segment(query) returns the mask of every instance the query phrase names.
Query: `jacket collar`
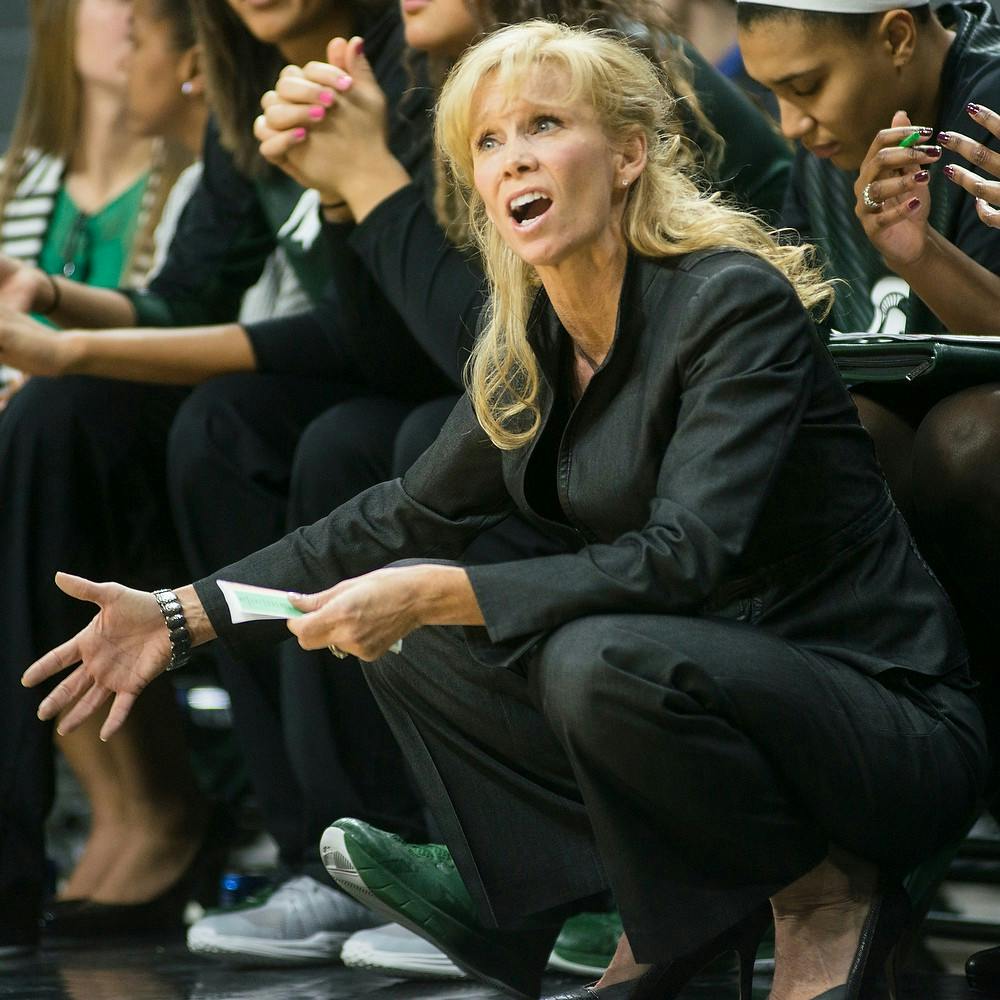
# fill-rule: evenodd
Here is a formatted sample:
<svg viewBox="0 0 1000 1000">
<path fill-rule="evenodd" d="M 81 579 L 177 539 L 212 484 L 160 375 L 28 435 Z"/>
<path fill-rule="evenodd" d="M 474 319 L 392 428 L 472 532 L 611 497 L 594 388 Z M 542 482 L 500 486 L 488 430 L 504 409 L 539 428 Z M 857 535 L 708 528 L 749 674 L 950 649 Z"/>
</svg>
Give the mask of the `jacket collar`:
<svg viewBox="0 0 1000 1000">
<path fill-rule="evenodd" d="M 642 323 L 641 301 L 656 268 L 655 263 L 646 261 L 629 249 L 618 307 L 615 332 L 610 350 L 599 371 L 621 363 L 623 354 L 629 359 L 634 354 L 638 333 Z M 557 384 L 561 349 L 569 336 L 559 319 L 544 289 L 540 288 L 532 307 L 527 324 L 527 340 L 537 358 L 541 369 L 550 389 Z"/>
</svg>

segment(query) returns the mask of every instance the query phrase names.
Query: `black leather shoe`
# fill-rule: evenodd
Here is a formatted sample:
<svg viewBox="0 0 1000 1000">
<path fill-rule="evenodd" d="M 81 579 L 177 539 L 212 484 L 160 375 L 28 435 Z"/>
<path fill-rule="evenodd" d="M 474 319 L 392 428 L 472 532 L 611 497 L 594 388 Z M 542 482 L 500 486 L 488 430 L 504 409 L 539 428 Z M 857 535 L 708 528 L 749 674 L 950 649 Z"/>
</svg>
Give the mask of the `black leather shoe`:
<svg viewBox="0 0 1000 1000">
<path fill-rule="evenodd" d="M 874 898 L 862 929 L 858 945 L 849 974 L 847 983 L 829 990 L 818 996 L 813 1000 L 875 1000 L 895 996 L 895 963 L 896 947 L 907 928 L 913 914 L 909 898 L 902 886 L 895 885 L 880 890 Z"/>
<path fill-rule="evenodd" d="M 210 818 L 202 843 L 191 862 L 172 884 L 150 900 L 137 903 L 102 903 L 87 899 L 55 901 L 44 908 L 41 929 L 46 937 L 80 940 L 108 937 L 139 936 L 156 933 L 180 933 L 184 930 L 183 915 L 188 902 L 201 896 L 202 887 L 210 887 L 215 894 L 229 836 L 230 826 L 220 811 Z"/>
<path fill-rule="evenodd" d="M 967 960 L 965 968 L 967 981 L 972 988 L 992 994 L 1000 991 L 1000 946 L 983 950 L 975 953 Z"/>
<path fill-rule="evenodd" d="M 545 998 L 543 1000 L 671 1000 L 679 995 L 689 981 L 723 955 L 736 952 L 740 961 L 739 1000 L 751 1000 L 754 961 L 761 939 L 771 923 L 771 908 L 769 903 L 764 903 L 741 921 L 694 951 L 678 958 L 669 964 L 654 965 L 638 978 L 598 989 L 593 985 L 581 987 L 573 991 Z"/>
<path fill-rule="evenodd" d="M 71 915 L 90 902 L 87 898 L 73 898 L 71 899 L 54 899 L 44 904 L 41 917 L 41 924 L 44 928 Z"/>
</svg>

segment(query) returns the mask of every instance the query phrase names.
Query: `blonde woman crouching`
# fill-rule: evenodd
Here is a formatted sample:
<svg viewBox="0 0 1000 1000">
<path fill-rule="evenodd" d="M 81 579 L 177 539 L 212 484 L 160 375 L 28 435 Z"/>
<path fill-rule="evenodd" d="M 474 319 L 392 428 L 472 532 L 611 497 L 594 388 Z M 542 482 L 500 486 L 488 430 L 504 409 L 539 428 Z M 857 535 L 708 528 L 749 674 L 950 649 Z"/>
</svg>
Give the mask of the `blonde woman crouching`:
<svg viewBox="0 0 1000 1000">
<path fill-rule="evenodd" d="M 881 976 L 909 914 L 900 874 L 961 832 L 974 812 L 987 769 L 982 720 L 970 697 L 965 653 L 949 602 L 917 553 L 891 501 L 853 407 L 816 336 L 808 313 L 831 299 L 802 249 L 781 248 L 757 222 L 702 194 L 687 176 L 670 97 L 652 62 L 618 37 L 537 21 L 501 30 L 467 52 L 454 68 L 439 99 L 438 140 L 467 198 L 492 287 L 492 306 L 469 369 L 469 389 L 436 442 L 402 479 L 373 488 L 311 526 L 176 593 L 193 645 L 221 636 L 237 647 L 281 639 L 286 629 L 232 626 L 218 578 L 290 590 L 303 615 L 287 622 L 302 647 L 359 657 L 448 845 L 416 848 L 356 820 L 339 820 L 322 841 L 328 868 L 343 888 L 434 942 L 462 968 L 518 997 L 536 996 L 549 948 L 564 916 L 611 888 L 628 932 L 602 981 L 565 997 L 671 997 L 718 952 L 740 951 L 742 1000 L 747 1000 L 755 945 L 773 913 L 778 934 L 773 1000 L 880 996 Z M 42 704 L 43 718 L 67 709 L 66 730 L 115 695 L 103 735 L 114 732 L 142 687 L 185 651 L 151 594 L 60 576 L 61 588 L 101 607 L 91 626 L 28 669 L 29 685 L 80 663 Z M 565 539 L 565 554 L 485 567 L 451 564 L 471 538 L 515 510 Z"/>
</svg>

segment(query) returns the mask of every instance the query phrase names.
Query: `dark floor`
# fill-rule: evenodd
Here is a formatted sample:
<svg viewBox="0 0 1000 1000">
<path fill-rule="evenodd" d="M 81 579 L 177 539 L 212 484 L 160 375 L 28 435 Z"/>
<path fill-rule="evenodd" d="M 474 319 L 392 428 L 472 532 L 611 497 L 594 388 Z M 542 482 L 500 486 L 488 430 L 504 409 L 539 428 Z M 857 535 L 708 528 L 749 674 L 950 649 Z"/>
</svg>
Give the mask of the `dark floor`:
<svg viewBox="0 0 1000 1000">
<path fill-rule="evenodd" d="M 362 997 L 396 1000 L 499 1000 L 502 994 L 471 984 L 403 982 L 337 967 L 300 970 L 243 970 L 231 968 L 191 956 L 181 942 L 131 944 L 105 942 L 99 946 L 48 948 L 35 957 L 0 962 L 0 997 L 18 1000 L 338 1000 Z M 897 1000 L 984 1000 L 986 994 L 972 992 L 958 976 L 910 976 L 905 977 Z M 715 982 L 685 991 L 688 1000 L 729 1000 L 736 997 L 735 984 Z M 545 983 L 551 993 L 579 984 L 580 980 L 553 977 Z M 761 978 L 755 988 L 755 1000 L 766 999 L 768 984 Z"/>
</svg>

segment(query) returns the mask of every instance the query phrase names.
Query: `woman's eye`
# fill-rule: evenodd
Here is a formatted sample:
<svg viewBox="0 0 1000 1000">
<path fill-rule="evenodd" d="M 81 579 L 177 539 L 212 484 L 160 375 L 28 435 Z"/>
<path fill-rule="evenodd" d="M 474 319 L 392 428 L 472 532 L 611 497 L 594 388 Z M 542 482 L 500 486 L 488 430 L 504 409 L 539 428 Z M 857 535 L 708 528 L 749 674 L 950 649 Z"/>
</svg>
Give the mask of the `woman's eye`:
<svg viewBox="0 0 1000 1000">
<path fill-rule="evenodd" d="M 485 135 L 478 140 L 477 145 L 477 149 L 481 151 L 488 151 L 496 147 L 496 139 L 491 135 Z"/>
<path fill-rule="evenodd" d="M 792 93 L 798 97 L 807 97 L 815 94 L 819 86 L 817 82 L 797 86 L 792 88 Z"/>
<path fill-rule="evenodd" d="M 561 124 L 559 120 L 552 116 L 545 116 L 536 120 L 535 125 L 536 131 L 543 132 L 551 131 L 554 128 Z"/>
</svg>

